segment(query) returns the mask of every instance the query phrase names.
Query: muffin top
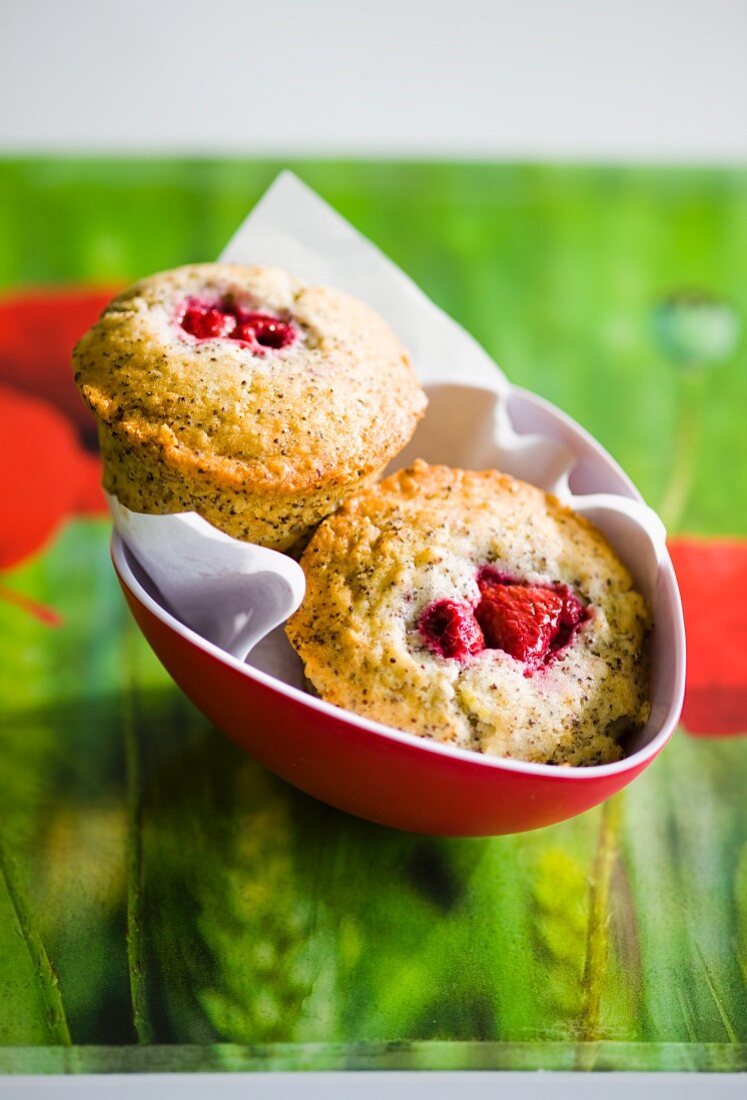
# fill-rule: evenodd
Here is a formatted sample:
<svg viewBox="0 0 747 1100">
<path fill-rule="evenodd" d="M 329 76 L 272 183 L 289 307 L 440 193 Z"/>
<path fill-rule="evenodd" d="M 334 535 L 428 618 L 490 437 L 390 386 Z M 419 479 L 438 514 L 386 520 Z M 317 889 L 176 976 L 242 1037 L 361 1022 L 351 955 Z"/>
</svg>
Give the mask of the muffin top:
<svg viewBox="0 0 747 1100">
<path fill-rule="evenodd" d="M 304 661 L 307 678 L 323 699 L 368 717 L 425 737 L 490 754 L 544 763 L 582 765 L 606 762 L 621 757 L 620 738 L 647 721 L 649 611 L 626 570 L 597 528 L 539 489 L 494 471 L 470 472 L 420 463 L 351 498 L 320 526 L 301 559 L 307 581 L 306 599 L 287 627 L 288 636 Z"/>
<path fill-rule="evenodd" d="M 366 305 L 341 291 L 305 285 L 282 269 L 218 263 L 187 266 L 141 280 L 113 301 L 74 349 L 76 381 L 96 417 L 127 437 L 162 448 L 173 464 L 188 472 L 191 468 L 236 488 L 294 492 L 354 480 L 383 466 L 409 439 L 427 404 L 406 353 L 389 326 Z"/>
</svg>

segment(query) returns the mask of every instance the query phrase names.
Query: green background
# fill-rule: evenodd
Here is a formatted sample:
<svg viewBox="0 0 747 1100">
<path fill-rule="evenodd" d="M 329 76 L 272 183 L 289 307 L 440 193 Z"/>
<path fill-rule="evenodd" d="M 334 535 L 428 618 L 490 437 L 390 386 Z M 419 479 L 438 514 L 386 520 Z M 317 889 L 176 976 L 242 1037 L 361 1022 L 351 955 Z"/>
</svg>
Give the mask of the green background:
<svg viewBox="0 0 747 1100">
<path fill-rule="evenodd" d="M 189 706 L 151 655 L 126 612 L 107 556 L 108 523 L 75 518 L 42 553 L 3 576 L 3 583 L 60 611 L 66 624 L 55 632 L 0 601 L 0 1071 L 329 1067 L 747 1069 L 747 753 L 742 738 L 694 739 L 683 733 L 628 791 L 595 811 L 560 826 L 514 837 L 442 840 L 401 834 L 346 817 L 290 789 L 246 758 Z M 653 311 L 664 296 L 693 287 L 727 297 L 742 317 L 747 315 L 747 173 L 738 171 L 296 161 L 291 166 L 482 342 L 514 382 L 540 393 L 574 416 L 614 454 L 654 507 L 666 500 L 678 447 L 687 444 L 687 490 L 672 529 L 705 536 L 747 534 L 745 511 L 747 390 L 744 350 L 698 377 L 695 403 L 691 379 L 653 338 Z M 123 283 L 158 269 L 214 257 L 285 162 L 34 159 L 0 161 L 0 286 Z"/>
</svg>

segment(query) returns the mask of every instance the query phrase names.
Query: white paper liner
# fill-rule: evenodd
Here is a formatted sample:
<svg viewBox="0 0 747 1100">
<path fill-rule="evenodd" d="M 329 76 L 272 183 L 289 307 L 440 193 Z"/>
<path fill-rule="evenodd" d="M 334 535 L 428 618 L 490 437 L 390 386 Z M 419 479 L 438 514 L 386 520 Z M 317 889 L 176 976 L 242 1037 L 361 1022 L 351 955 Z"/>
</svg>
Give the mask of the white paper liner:
<svg viewBox="0 0 747 1100">
<path fill-rule="evenodd" d="M 245 660 L 256 644 L 286 620 L 301 602 L 306 587 L 303 571 L 293 559 L 268 549 L 234 539 L 211 525 L 195 513 L 149 515 L 133 512 L 123 506 L 116 497 L 106 495 L 115 526 L 172 611 L 190 628 L 240 660 Z"/>
<path fill-rule="evenodd" d="M 682 675 L 671 661 L 684 661 L 684 649 L 674 636 L 681 626 L 681 613 L 662 522 L 642 501 L 634 486 L 595 440 L 547 402 L 510 385 L 493 361 L 472 337 L 434 305 L 409 278 L 290 172 L 280 175 L 225 248 L 221 260 L 286 267 L 306 282 L 324 282 L 360 297 L 387 319 L 411 354 L 414 366 L 429 395 L 429 408 L 410 444 L 389 468 L 401 468 L 417 457 L 466 469 L 496 468 L 549 490 L 598 525 L 632 573 L 638 587 L 653 606 L 655 622 L 651 720 L 642 741 L 655 736 L 657 717 L 668 713 L 671 694 Z M 299 605 L 304 590 L 301 569 L 284 555 L 229 538 L 192 513 L 175 516 L 141 516 L 112 501 L 112 512 L 117 531 L 177 617 L 210 641 L 283 682 L 296 687 L 303 684 L 302 669 L 279 624 Z M 661 569 L 668 571 L 666 584 L 661 584 Z"/>
</svg>

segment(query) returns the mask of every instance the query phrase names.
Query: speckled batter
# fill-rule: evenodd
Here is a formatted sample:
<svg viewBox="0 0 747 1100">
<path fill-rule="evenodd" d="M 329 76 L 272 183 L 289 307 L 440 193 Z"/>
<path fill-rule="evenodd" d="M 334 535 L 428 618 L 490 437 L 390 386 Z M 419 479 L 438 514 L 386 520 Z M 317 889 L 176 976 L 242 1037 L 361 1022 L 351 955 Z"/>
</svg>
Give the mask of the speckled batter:
<svg viewBox="0 0 747 1100">
<path fill-rule="evenodd" d="M 153 513 L 194 510 L 230 535 L 282 550 L 297 544 L 351 493 L 370 481 L 409 440 L 427 404 L 404 349 L 386 323 L 357 299 L 329 288 L 305 286 L 282 269 L 201 263 L 144 279 L 115 299 L 74 350 L 75 377 L 82 394 L 98 419 L 107 490 L 132 510 Z M 178 324 L 187 301 L 231 301 L 292 324 L 295 337 L 288 347 L 259 349 L 225 338 L 196 338 Z"/>
<path fill-rule="evenodd" d="M 595 526 L 538 489 L 494 471 L 468 472 L 418 463 L 350 499 L 316 531 L 301 560 L 307 580 L 306 600 L 287 626 L 288 636 L 304 661 L 307 678 L 322 698 L 361 715 L 432 739 L 494 755 L 555 764 L 592 765 L 620 758 L 620 737 L 644 724 L 649 714 L 647 638 L 651 616 L 627 571 Z M 545 666 L 529 673 L 525 664 L 502 650 L 486 648 L 459 661 L 429 650 L 419 626 L 427 608 L 439 600 L 480 601 L 478 578 L 485 565 L 532 585 L 566 585 L 585 607 L 585 618 L 568 645 Z"/>
</svg>

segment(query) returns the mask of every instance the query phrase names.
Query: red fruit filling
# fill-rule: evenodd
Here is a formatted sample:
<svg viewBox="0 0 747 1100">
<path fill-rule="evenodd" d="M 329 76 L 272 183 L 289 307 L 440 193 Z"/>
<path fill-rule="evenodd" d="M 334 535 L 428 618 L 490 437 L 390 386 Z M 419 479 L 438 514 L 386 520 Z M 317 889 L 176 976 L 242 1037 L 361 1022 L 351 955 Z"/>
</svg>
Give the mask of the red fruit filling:
<svg viewBox="0 0 747 1100">
<path fill-rule="evenodd" d="M 191 335 L 199 339 L 207 339 L 230 336 L 236 328 L 236 320 L 235 316 L 215 306 L 210 306 L 193 301 L 188 303 L 181 319 L 181 327 Z"/>
<path fill-rule="evenodd" d="M 256 313 L 247 313 L 240 316 L 238 325 L 232 338 L 275 350 L 278 350 L 289 345 L 294 341 L 296 333 L 292 325 L 268 314 Z"/>
<path fill-rule="evenodd" d="M 475 617 L 472 607 L 467 603 L 449 599 L 444 599 L 432 603 L 423 614 L 419 625 L 420 632 L 430 650 L 440 656 L 462 660 L 483 650 L 485 645 L 482 631 Z"/>
<path fill-rule="evenodd" d="M 445 599 L 431 604 L 422 616 L 419 629 L 429 649 L 440 656 L 462 660 L 487 648 L 500 649 L 524 663 L 526 676 L 549 663 L 570 643 L 581 624 L 588 619 L 589 614 L 574 593 L 565 585 L 539 585 L 527 584 L 486 566 L 477 576 L 481 597 L 476 607 L 460 601 Z"/>
<path fill-rule="evenodd" d="M 185 331 L 197 339 L 227 338 L 250 346 L 255 353 L 262 354 L 267 350 L 279 350 L 292 344 L 298 334 L 292 323 L 269 314 L 246 310 L 229 301 L 210 302 L 190 298 L 183 307 L 177 321 Z"/>
</svg>

